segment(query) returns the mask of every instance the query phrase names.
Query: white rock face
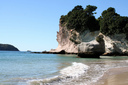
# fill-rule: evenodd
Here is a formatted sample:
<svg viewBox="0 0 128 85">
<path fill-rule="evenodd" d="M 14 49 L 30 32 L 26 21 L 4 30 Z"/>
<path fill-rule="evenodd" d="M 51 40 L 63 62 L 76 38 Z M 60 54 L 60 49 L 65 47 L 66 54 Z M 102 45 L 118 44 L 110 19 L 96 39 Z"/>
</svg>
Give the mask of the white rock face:
<svg viewBox="0 0 128 85">
<path fill-rule="evenodd" d="M 126 35 L 124 34 L 117 34 L 110 36 L 106 36 L 101 33 L 98 34 L 103 36 L 104 43 L 101 44 L 96 41 L 96 39 L 93 40 L 89 42 L 82 42 L 82 43 L 78 45 L 78 51 L 81 52 L 101 52 L 110 53 L 114 52 L 121 53 L 127 53 L 128 51 L 128 40 L 126 40 Z M 99 35 L 93 37 L 95 37 L 95 38 Z"/>
<path fill-rule="evenodd" d="M 124 39 L 126 38 L 126 35 L 124 34 L 117 34 L 112 36 L 108 36 L 110 37 L 104 35 L 98 31 L 91 32 L 88 30 L 79 32 L 79 33 L 73 29 L 69 30 L 64 26 L 59 25 L 59 32 L 57 32 L 57 36 L 58 46 L 56 49 L 49 51 L 52 52 L 58 52 L 62 50 L 66 50 L 65 51 L 70 53 L 87 52 L 104 52 L 108 53 L 115 52 L 121 53 L 128 52 L 128 40 Z M 102 43 L 97 42 L 96 39 L 96 38 L 98 35 L 102 35 L 103 37 L 104 42 Z"/>
<path fill-rule="evenodd" d="M 87 42 L 81 42 L 78 46 L 78 52 L 82 53 L 85 52 L 91 52 L 100 53 L 104 53 L 105 51 L 105 44 L 103 40 L 103 36 L 99 35 L 98 36 L 98 32 L 93 32 L 96 34 L 91 35 L 88 34 L 93 34 L 92 33 L 91 31 L 90 33 L 87 34 L 90 35 L 87 37 L 90 38 L 86 40 L 90 40 L 89 39 L 91 40 Z M 99 43 L 98 41 L 97 43 L 96 38 L 100 36 L 102 40 L 101 42 L 101 39 Z"/>
<path fill-rule="evenodd" d="M 96 40 L 94 40 L 90 42 L 82 42 L 82 43 L 78 45 L 78 52 L 95 52 L 96 53 L 97 52 L 104 53 L 105 51 L 104 45 L 99 44 Z"/>
<path fill-rule="evenodd" d="M 70 31 L 65 27 L 61 27 L 59 24 L 59 32 L 57 32 L 57 36 L 58 46 L 55 50 L 51 50 L 51 52 L 58 52 L 62 50 L 65 50 L 66 52 L 73 53 L 77 53 L 78 52 L 78 48 L 76 44 L 69 39 L 72 37 L 72 31 Z"/>
<path fill-rule="evenodd" d="M 88 30 L 85 31 L 81 33 L 80 34 L 81 42 L 93 42 L 99 34 L 101 32 L 97 31 L 91 32 Z"/>
<path fill-rule="evenodd" d="M 111 52 L 115 52 L 122 53 L 128 52 L 128 41 L 126 39 L 126 35 L 124 34 L 118 34 L 108 37 L 109 36 L 104 36 L 105 46 L 105 51 L 109 53 Z"/>
</svg>

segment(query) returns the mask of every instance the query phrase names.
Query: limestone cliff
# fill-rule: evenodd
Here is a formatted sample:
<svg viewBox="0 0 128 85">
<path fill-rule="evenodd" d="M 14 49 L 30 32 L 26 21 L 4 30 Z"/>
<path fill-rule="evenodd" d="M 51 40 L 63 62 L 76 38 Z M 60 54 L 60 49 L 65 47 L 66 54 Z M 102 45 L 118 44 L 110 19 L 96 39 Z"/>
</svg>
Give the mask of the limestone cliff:
<svg viewBox="0 0 128 85">
<path fill-rule="evenodd" d="M 78 51 L 77 43 L 76 45 L 72 40 L 75 38 L 76 42 L 78 40 L 78 36 L 77 32 L 75 37 L 73 37 L 72 31 L 73 32 L 75 31 L 68 30 L 66 26 L 63 26 L 59 25 L 59 32 L 57 32 L 57 36 L 58 46 L 55 50 L 51 50 L 51 51 L 55 51 L 58 52 L 62 50 L 65 50 L 66 52 L 73 53 L 77 53 Z"/>
<path fill-rule="evenodd" d="M 95 15 L 94 11 L 95 11 L 97 7 L 95 6 L 88 5 L 85 9 L 78 5 L 79 6 L 75 6 L 72 10 L 67 13 L 67 15 L 62 15 L 60 19 L 59 30 L 59 32 L 57 32 L 57 36 L 58 46 L 55 50 L 51 50 L 51 52 L 58 52 L 62 50 L 63 50 L 70 53 L 93 53 L 91 54 L 100 53 L 98 54 L 107 53 L 112 53 L 127 54 L 128 52 L 128 32 L 127 34 L 128 29 L 128 17 L 125 17 L 121 16 L 115 12 L 115 9 L 111 7 L 106 10 L 103 11 L 101 16 L 97 19 L 95 18 L 94 13 Z M 127 35 L 127 38 L 126 36 Z"/>
<path fill-rule="evenodd" d="M 59 32 L 57 32 L 57 36 L 58 46 L 55 50 L 51 50 L 51 52 L 58 52 L 62 50 L 64 50 L 69 53 L 78 53 L 79 50 L 78 49 L 80 43 L 86 42 L 87 44 L 87 42 L 96 41 L 95 38 L 99 33 L 99 31 L 90 32 L 89 30 L 82 30 L 79 32 L 75 31 L 77 30 L 72 29 L 68 30 L 66 26 L 61 26 L 63 25 L 59 24 Z"/>
<path fill-rule="evenodd" d="M 124 34 L 117 34 L 110 36 L 105 36 L 104 34 L 104 38 L 103 38 L 105 42 L 105 52 L 109 53 L 113 52 L 122 53 L 128 53 L 128 40 L 126 39 L 126 35 Z"/>
<path fill-rule="evenodd" d="M 128 40 L 126 39 L 126 35 L 124 34 L 117 34 L 110 36 L 106 36 L 101 33 L 100 32 L 98 36 L 95 36 L 95 39 L 89 42 L 82 42 L 82 43 L 78 45 L 79 50 L 77 51 L 82 52 L 95 52 L 110 53 L 116 53 L 125 54 L 123 53 L 127 54 L 128 52 Z M 99 41 L 96 39 L 100 36 L 102 36 L 102 41 L 97 42 Z"/>
<path fill-rule="evenodd" d="M 61 26 L 61 23 L 59 26 L 59 32 L 57 32 L 57 36 L 58 46 L 55 50 L 50 50 L 53 52 L 58 52 L 62 50 L 66 50 L 65 51 L 70 53 L 87 52 L 93 52 L 110 53 L 116 52 L 119 53 L 127 53 L 128 51 L 128 40 L 126 40 L 126 35 L 124 34 L 117 34 L 110 36 L 106 36 L 98 31 L 95 31 L 91 32 L 88 30 L 82 30 L 79 32 L 75 31 L 77 30 L 72 29 L 68 30 L 66 26 Z M 103 40 L 102 41 L 100 40 L 101 41 L 96 40 L 99 38 Z"/>
</svg>

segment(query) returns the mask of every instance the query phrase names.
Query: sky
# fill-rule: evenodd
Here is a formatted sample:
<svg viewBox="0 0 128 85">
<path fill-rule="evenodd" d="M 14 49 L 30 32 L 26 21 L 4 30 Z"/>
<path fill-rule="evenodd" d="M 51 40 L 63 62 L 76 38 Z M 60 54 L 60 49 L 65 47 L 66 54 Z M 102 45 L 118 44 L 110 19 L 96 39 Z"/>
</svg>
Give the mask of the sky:
<svg viewBox="0 0 128 85">
<path fill-rule="evenodd" d="M 116 12 L 122 16 L 128 16 L 128 0 L 0 0 L 0 43 L 5 44 L 10 44 L 16 47 L 21 51 L 25 51 L 29 50 L 34 51 L 41 51 L 53 49 L 57 48 L 58 44 L 57 40 L 56 42 L 57 36 L 57 31 L 59 31 L 59 20 L 61 16 L 61 15 L 65 15 L 75 7 L 75 6 L 80 5 L 84 8 L 86 8 L 87 5 L 92 5 L 97 6 L 97 11 L 96 9 L 97 14 L 94 16 L 97 18 L 100 16 L 103 11 L 110 7 L 114 7 L 116 10 Z"/>
</svg>

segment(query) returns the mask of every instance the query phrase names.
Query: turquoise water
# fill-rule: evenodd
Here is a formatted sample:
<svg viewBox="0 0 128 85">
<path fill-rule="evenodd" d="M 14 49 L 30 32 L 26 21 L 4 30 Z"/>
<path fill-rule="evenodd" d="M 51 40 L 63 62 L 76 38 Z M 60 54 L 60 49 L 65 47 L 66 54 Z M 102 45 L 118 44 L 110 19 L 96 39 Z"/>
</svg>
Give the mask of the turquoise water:
<svg viewBox="0 0 128 85">
<path fill-rule="evenodd" d="M 100 78 L 107 69 L 119 67 L 127 67 L 128 65 L 128 58 L 126 57 L 111 58 L 99 59 L 92 59 L 76 58 L 76 56 L 74 55 L 65 55 L 47 54 L 35 54 L 27 52 L 24 52 L 0 51 L 0 85 L 46 85 L 46 83 L 50 85 L 78 85 L 82 83 L 85 85 L 90 83 L 95 82 Z M 74 84 L 74 81 L 78 81 L 76 82 Z"/>
</svg>

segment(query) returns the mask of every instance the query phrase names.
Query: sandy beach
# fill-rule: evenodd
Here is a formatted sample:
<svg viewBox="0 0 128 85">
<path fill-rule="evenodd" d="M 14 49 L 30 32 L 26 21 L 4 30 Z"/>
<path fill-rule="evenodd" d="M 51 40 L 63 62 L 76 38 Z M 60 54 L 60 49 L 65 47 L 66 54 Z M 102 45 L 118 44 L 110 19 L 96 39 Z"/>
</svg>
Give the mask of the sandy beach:
<svg viewBox="0 0 128 85">
<path fill-rule="evenodd" d="M 117 68 L 109 69 L 104 75 L 96 84 L 97 85 L 128 85 L 128 67 L 124 67 L 120 68 Z"/>
</svg>

